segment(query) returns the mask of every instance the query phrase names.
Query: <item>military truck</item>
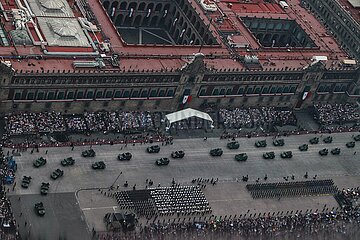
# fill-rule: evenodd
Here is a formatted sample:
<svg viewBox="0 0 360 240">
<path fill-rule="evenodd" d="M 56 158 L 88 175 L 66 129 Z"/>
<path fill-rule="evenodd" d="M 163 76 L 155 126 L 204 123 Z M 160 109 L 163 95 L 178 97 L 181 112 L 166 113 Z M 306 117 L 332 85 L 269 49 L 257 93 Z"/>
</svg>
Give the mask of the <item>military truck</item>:
<svg viewBox="0 0 360 240">
<path fill-rule="evenodd" d="M 23 176 L 22 182 L 21 185 L 22 188 L 28 188 L 31 182 L 31 178 L 32 180 L 31 176 Z"/>
<path fill-rule="evenodd" d="M 263 158 L 266 159 L 274 159 L 275 157 L 275 153 L 273 152 L 266 152 L 263 154 Z"/>
<path fill-rule="evenodd" d="M 72 157 L 67 157 L 69 158 L 66 158 L 61 161 L 61 165 L 63 166 L 67 166 L 74 165 L 75 161 Z"/>
<path fill-rule="evenodd" d="M 45 214 L 45 209 L 42 202 L 38 202 L 40 203 L 37 203 L 34 205 L 35 211 L 37 214 L 37 215 L 42 216 L 46 215 Z"/>
<path fill-rule="evenodd" d="M 360 135 L 357 135 L 356 137 L 355 135 L 353 139 L 356 141 L 360 141 Z"/>
<path fill-rule="evenodd" d="M 292 151 L 285 151 L 280 154 L 281 158 L 292 158 L 293 154 L 292 156 Z"/>
<path fill-rule="evenodd" d="M 171 153 L 171 157 L 174 158 L 183 158 L 185 154 L 184 151 L 180 150 L 179 151 L 175 151 Z"/>
<path fill-rule="evenodd" d="M 332 143 L 333 139 L 331 136 L 329 136 L 325 138 L 324 137 L 323 142 L 329 144 L 327 143 Z"/>
<path fill-rule="evenodd" d="M 47 162 L 47 160 L 45 158 L 41 157 L 37 159 L 33 162 L 33 166 L 37 168 L 38 168 L 45 165 Z"/>
<path fill-rule="evenodd" d="M 64 175 L 64 171 L 60 169 L 56 169 L 51 175 L 50 177 L 54 180 L 55 180 L 63 176 Z"/>
<path fill-rule="evenodd" d="M 164 166 L 169 164 L 170 160 L 167 158 L 159 158 L 161 159 L 157 159 L 155 162 L 157 166 Z"/>
<path fill-rule="evenodd" d="M 86 158 L 87 157 L 95 157 L 96 154 L 94 150 L 93 149 L 90 149 L 86 150 L 82 152 L 82 156 Z"/>
<path fill-rule="evenodd" d="M 260 140 L 255 142 L 255 146 L 259 148 L 260 147 L 266 147 L 267 145 L 266 140 Z"/>
<path fill-rule="evenodd" d="M 235 160 L 240 162 L 241 161 L 245 161 L 249 158 L 248 157 L 246 153 L 241 153 L 236 155 L 235 156 Z"/>
<path fill-rule="evenodd" d="M 221 156 L 223 154 L 223 150 L 220 148 L 217 148 L 210 150 L 210 155 L 213 156 Z"/>
<path fill-rule="evenodd" d="M 238 141 L 234 141 L 227 143 L 227 148 L 232 149 L 237 149 L 241 146 L 240 145 Z"/>
<path fill-rule="evenodd" d="M 47 195 L 48 191 L 50 187 L 50 183 L 46 183 L 42 182 L 42 184 L 40 190 L 41 195 Z"/>
<path fill-rule="evenodd" d="M 131 160 L 132 156 L 133 155 L 129 152 L 126 152 L 118 155 L 118 160 L 121 161 L 127 161 Z"/>
<path fill-rule="evenodd" d="M 106 164 L 102 161 L 97 161 L 99 162 L 96 162 L 92 164 L 92 168 L 95 170 L 101 169 L 105 169 L 106 168 Z"/>
<path fill-rule="evenodd" d="M 312 138 L 309 140 L 310 144 L 318 144 L 319 142 L 319 138 L 317 137 L 313 137 L 315 138 Z"/>
<path fill-rule="evenodd" d="M 158 145 L 155 145 L 148 147 L 147 150 L 148 153 L 159 153 L 160 149 L 160 146 Z"/>
<path fill-rule="evenodd" d="M 328 149 L 325 148 L 321 150 L 320 149 L 319 153 L 321 156 L 325 156 L 328 155 Z"/>
<path fill-rule="evenodd" d="M 353 141 L 346 143 L 346 147 L 349 148 L 354 148 L 355 146 L 355 142 Z"/>
<path fill-rule="evenodd" d="M 308 144 L 303 144 L 299 146 L 299 150 L 302 151 L 307 151 L 308 149 Z"/>
<path fill-rule="evenodd" d="M 284 146 L 285 144 L 284 139 L 276 139 L 273 141 L 273 145 L 276 146 Z"/>
<path fill-rule="evenodd" d="M 334 155 L 339 155 L 341 151 L 340 148 L 335 148 L 331 150 L 331 153 Z"/>
</svg>

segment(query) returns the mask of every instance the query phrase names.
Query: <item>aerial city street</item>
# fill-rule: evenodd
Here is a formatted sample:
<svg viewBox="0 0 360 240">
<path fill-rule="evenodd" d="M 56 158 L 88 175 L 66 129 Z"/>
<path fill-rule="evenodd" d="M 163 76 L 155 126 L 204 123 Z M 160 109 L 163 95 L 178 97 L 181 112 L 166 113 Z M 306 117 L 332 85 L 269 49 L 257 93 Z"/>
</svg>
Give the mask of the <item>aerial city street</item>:
<svg viewBox="0 0 360 240">
<path fill-rule="evenodd" d="M 207 239 L 350 239 L 360 239 L 360 4 L 357 0 L 148 0 L 0 0 L 0 179 L 0 240 L 44 240 Z"/>
</svg>

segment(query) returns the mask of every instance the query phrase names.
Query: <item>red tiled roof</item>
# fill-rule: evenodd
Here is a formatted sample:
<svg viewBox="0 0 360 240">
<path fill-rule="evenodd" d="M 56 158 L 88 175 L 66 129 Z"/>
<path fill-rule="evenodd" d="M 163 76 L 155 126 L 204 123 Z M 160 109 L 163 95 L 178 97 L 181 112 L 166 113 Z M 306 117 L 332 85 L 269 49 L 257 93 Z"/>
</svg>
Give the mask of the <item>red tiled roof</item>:
<svg viewBox="0 0 360 240">
<path fill-rule="evenodd" d="M 338 0 L 338 1 L 345 9 L 355 20 L 356 21 L 360 24 L 360 8 L 356 8 L 351 5 L 348 0 Z"/>
<path fill-rule="evenodd" d="M 280 14 L 284 14 L 285 12 L 276 4 L 268 3 L 266 4 L 262 3 L 258 4 L 248 3 L 233 3 L 231 8 L 234 12 L 238 13 L 242 12 L 251 13 L 261 13 Z"/>
<path fill-rule="evenodd" d="M 111 49 L 120 55 L 120 67 L 115 71 L 150 70 L 173 70 L 181 68 L 190 56 L 200 51 L 206 56 L 205 61 L 208 68 L 223 69 L 244 69 L 243 65 L 235 60 L 235 54 L 242 56 L 252 54 L 257 55 L 264 69 L 301 68 L 311 63 L 311 58 L 316 55 L 327 56 L 329 60 L 326 66 L 332 66 L 337 61 L 348 57 L 334 39 L 317 20 L 314 16 L 300 6 L 300 0 L 288 0 L 289 8 L 284 10 L 277 4 L 266 3 L 262 0 L 254 0 L 249 3 L 244 3 L 237 0 L 226 0 L 216 3 L 221 10 L 214 13 L 210 13 L 206 16 L 196 0 L 189 0 L 195 10 L 214 34 L 219 44 L 215 46 L 183 46 L 161 45 L 130 45 L 123 42 L 116 28 L 115 28 L 99 0 L 88 0 L 88 4 L 96 17 L 102 32 L 88 33 L 93 41 L 97 39 L 101 42 L 108 40 L 111 44 Z M 288 19 L 295 20 L 314 41 L 320 49 L 294 49 L 288 50 L 284 48 L 263 48 L 258 41 L 239 18 L 244 16 L 261 18 Z M 28 59 L 24 60 L 11 59 L 14 69 L 26 71 L 73 71 L 73 57 L 50 57 L 43 54 L 40 46 L 11 46 L 9 47 L 0 47 L 1 55 L 20 55 L 24 56 L 43 55 L 43 60 Z M 244 47 L 230 50 L 225 46 L 218 30 L 225 31 L 236 31 L 241 35 L 233 36 L 234 43 L 248 43 L 252 49 L 249 53 Z M 91 52 L 92 48 L 46 47 L 49 52 L 59 52 L 80 51 Z M 6 31 L 13 29 L 11 22 L 5 22 Z M 34 38 L 39 41 L 35 33 L 29 24 L 30 31 Z M 223 23 L 216 23 L 215 18 L 224 18 Z M 75 16 L 80 16 L 77 7 L 74 7 Z M 11 9 L 6 3 L 6 0 L 0 0 L 4 6 Z M 81 60 L 95 60 L 90 57 L 82 57 Z M 69 0 L 70 6 L 74 6 L 74 0 Z M 112 70 L 111 65 L 102 70 Z M 233 4 L 230 9 L 228 3 Z M 211 25 L 209 19 L 213 19 Z"/>
</svg>

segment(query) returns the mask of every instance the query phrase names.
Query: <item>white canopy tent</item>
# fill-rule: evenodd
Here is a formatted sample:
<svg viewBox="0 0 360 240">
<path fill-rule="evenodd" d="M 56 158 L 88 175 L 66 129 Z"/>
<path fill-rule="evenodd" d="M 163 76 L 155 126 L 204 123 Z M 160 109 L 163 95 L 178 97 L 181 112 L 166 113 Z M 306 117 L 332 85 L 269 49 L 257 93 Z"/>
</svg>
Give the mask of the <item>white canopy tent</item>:
<svg viewBox="0 0 360 240">
<path fill-rule="evenodd" d="M 165 116 L 169 124 L 167 128 L 167 130 L 169 129 L 172 123 L 186 119 L 190 118 L 191 117 L 196 117 L 201 118 L 210 122 L 213 123 L 213 121 L 209 114 L 196 110 L 191 108 L 187 108 L 187 109 L 182 110 L 172 113 L 168 114 Z"/>
</svg>

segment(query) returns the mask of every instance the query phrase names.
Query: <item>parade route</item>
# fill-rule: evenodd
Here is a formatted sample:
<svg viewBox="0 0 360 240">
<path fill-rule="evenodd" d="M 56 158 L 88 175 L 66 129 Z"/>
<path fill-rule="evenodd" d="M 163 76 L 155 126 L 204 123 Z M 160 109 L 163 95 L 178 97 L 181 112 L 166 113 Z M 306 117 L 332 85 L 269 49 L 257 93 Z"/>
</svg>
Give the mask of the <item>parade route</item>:
<svg viewBox="0 0 360 240">
<path fill-rule="evenodd" d="M 253 200 L 245 188 L 246 183 L 242 182 L 241 177 L 249 174 L 249 183 L 254 183 L 256 179 L 260 178 L 260 182 L 264 182 L 263 177 L 267 174 L 268 178 L 267 182 L 277 182 L 284 181 L 283 176 L 294 176 L 296 180 L 304 180 L 303 176 L 307 171 L 310 179 L 317 175 L 317 179 L 333 179 L 335 183 L 340 189 L 344 187 L 356 187 L 360 179 L 359 171 L 360 167 L 359 156 L 353 152 L 360 151 L 358 143 L 354 148 L 346 148 L 345 144 L 350 141 L 352 133 L 333 134 L 333 143 L 325 144 L 321 139 L 328 135 L 321 136 L 319 144 L 313 145 L 309 144 L 309 150 L 305 152 L 300 152 L 297 147 L 316 135 L 303 135 L 284 137 L 285 147 L 273 147 L 272 137 L 262 138 L 245 138 L 237 139 L 240 143 L 240 149 L 232 150 L 226 148 L 227 140 L 221 140 L 217 138 L 210 138 L 206 141 L 200 138 L 188 139 L 175 139 L 172 145 L 162 146 L 159 154 L 149 154 L 144 150 L 151 144 L 123 145 L 101 145 L 92 146 L 96 153 L 94 158 L 81 158 L 81 152 L 89 147 L 76 147 L 72 152 L 70 147 L 56 148 L 41 148 L 39 152 L 22 152 L 20 157 L 15 157 L 18 164 L 17 179 L 17 184 L 14 191 L 10 193 L 15 200 L 17 196 L 26 197 L 33 200 L 28 200 L 30 211 L 38 195 L 41 182 L 50 182 L 50 196 L 42 197 L 44 199 L 63 194 L 74 194 L 78 190 L 77 199 L 84 215 L 86 224 L 89 231 L 93 228 L 100 231 L 104 231 L 103 217 L 105 213 L 115 211 L 116 202 L 113 198 L 103 196 L 98 189 L 107 189 L 112 185 L 120 190 L 131 189 L 135 183 L 137 189 L 145 189 L 146 179 L 152 179 L 155 186 L 170 186 L 173 178 L 182 185 L 192 185 L 191 181 L 195 178 L 212 179 L 219 179 L 216 185 L 209 184 L 203 191 L 206 196 L 215 215 L 255 213 L 271 211 L 303 209 L 321 209 L 325 204 L 329 207 L 336 207 L 337 203 L 332 196 Z M 336 147 L 342 148 L 340 155 L 319 156 L 318 151 L 324 148 L 331 150 Z M 133 156 L 132 160 L 122 162 L 117 160 L 117 154 L 127 151 L 131 152 Z M 50 173 L 58 168 L 64 169 L 64 176 L 55 181 L 50 179 Z M 47 159 L 46 165 L 37 169 L 32 166 L 32 161 L 41 156 Z M 21 177 L 27 175 L 33 178 L 28 190 L 20 187 Z M 76 161 L 74 166 L 62 167 L 59 162 L 64 158 L 72 156 Z M 209 150 L 220 146 L 225 151 L 221 157 L 210 157 Z M 155 160 L 161 157 L 169 157 L 170 165 L 160 167 L 155 165 Z M 104 161 L 107 169 L 94 171 L 90 164 L 96 161 Z M 170 153 L 177 150 L 184 150 L 186 156 L 182 159 L 171 159 Z M 238 162 L 234 160 L 234 155 L 245 151 L 248 156 L 247 162 Z M 254 142 L 266 138 L 268 145 L 264 148 L 254 148 Z M 275 151 L 276 159 L 268 160 L 263 159 L 262 154 L 268 151 Z M 289 150 L 293 151 L 293 159 L 280 159 L 280 153 Z M 51 204 L 47 207 L 48 211 L 59 206 Z M 122 186 L 126 180 L 129 184 L 128 189 Z M 58 216 L 47 214 L 44 219 Z M 45 225 L 54 223 L 46 220 Z M 79 220 L 78 225 L 85 222 Z"/>
</svg>

